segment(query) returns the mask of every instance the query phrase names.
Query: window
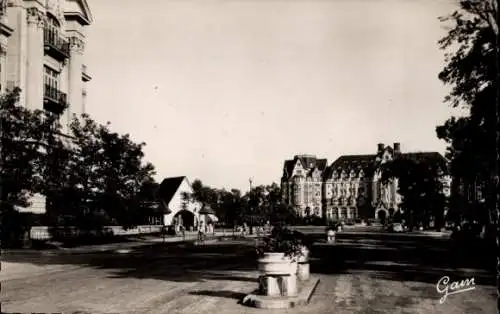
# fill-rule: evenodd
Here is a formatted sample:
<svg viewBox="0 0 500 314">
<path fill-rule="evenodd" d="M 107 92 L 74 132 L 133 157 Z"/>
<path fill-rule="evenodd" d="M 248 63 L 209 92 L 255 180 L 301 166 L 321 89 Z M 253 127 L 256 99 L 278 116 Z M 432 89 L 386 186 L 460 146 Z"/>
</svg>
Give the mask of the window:
<svg viewBox="0 0 500 314">
<path fill-rule="evenodd" d="M 45 67 L 44 72 L 44 82 L 45 86 L 51 89 L 59 90 L 59 73 L 56 71 L 48 67 Z"/>
<path fill-rule="evenodd" d="M 60 26 L 58 21 L 53 17 L 49 15 L 47 18 L 47 21 L 45 33 L 46 39 L 48 42 L 53 44 L 57 42 L 59 38 Z"/>
</svg>

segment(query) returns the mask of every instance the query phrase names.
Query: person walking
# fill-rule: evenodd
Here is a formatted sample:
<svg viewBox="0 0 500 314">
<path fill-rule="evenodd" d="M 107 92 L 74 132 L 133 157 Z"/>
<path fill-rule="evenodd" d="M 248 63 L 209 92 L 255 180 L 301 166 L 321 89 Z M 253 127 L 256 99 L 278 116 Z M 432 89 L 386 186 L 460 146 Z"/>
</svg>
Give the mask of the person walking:
<svg viewBox="0 0 500 314">
<path fill-rule="evenodd" d="M 205 225 L 204 221 L 200 221 L 199 225 L 198 236 L 199 241 L 202 241 L 203 243 L 204 239 L 205 229 Z"/>
</svg>

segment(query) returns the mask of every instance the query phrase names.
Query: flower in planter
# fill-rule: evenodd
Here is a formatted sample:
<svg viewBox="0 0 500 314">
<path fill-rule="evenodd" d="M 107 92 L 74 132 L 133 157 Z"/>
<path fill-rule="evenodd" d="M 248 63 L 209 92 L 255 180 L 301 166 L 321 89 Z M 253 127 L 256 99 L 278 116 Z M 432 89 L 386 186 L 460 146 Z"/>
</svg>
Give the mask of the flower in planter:
<svg viewBox="0 0 500 314">
<path fill-rule="evenodd" d="M 269 252 L 285 253 L 285 256 L 290 258 L 294 261 L 305 254 L 304 246 L 307 246 L 307 239 L 301 232 L 293 231 L 285 227 L 280 226 L 276 226 L 273 230 L 270 236 L 264 239 L 264 245 L 258 249 L 258 254 L 261 255 L 264 253 Z"/>
</svg>

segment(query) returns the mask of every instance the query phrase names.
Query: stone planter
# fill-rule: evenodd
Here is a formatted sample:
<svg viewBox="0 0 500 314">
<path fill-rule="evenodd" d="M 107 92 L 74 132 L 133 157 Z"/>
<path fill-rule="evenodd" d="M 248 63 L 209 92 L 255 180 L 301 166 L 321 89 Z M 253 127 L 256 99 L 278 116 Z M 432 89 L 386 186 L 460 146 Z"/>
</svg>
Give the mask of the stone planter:
<svg viewBox="0 0 500 314">
<path fill-rule="evenodd" d="M 258 260 L 258 270 L 262 273 L 259 279 L 259 290 L 262 295 L 271 296 L 294 296 L 298 294 L 297 283 L 297 279 L 296 275 L 298 270 L 298 263 L 290 258 L 286 257 L 284 253 L 270 252 L 264 254 L 264 256 Z"/>
<path fill-rule="evenodd" d="M 290 264 L 290 270 L 289 274 L 292 275 L 296 275 L 298 271 L 298 265 L 299 265 L 298 261 L 291 261 Z"/>
<path fill-rule="evenodd" d="M 297 278 L 302 281 L 308 280 L 310 276 L 309 255 L 309 251 L 305 245 L 301 249 L 301 254 L 298 259 L 297 272 Z"/>
<path fill-rule="evenodd" d="M 300 281 L 304 281 L 309 280 L 310 276 L 310 267 L 309 262 L 304 262 L 306 263 L 299 263 L 298 266 L 297 273 L 297 277 Z"/>
<path fill-rule="evenodd" d="M 287 258 L 284 253 L 270 252 L 264 254 L 264 256 L 258 260 L 258 266 L 259 271 L 266 275 L 283 275 L 290 274 L 292 269 L 292 263 L 291 259 Z"/>
</svg>

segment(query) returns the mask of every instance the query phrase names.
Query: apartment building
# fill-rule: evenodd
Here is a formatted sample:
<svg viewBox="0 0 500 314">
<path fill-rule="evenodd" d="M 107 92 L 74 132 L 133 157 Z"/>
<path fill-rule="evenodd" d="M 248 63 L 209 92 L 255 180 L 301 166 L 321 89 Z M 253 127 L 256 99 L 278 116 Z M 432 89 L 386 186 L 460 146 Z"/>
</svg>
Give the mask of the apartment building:
<svg viewBox="0 0 500 314">
<path fill-rule="evenodd" d="M 303 216 L 308 214 L 326 218 L 328 220 L 337 220 L 361 218 L 377 218 L 388 217 L 400 210 L 401 196 L 397 193 L 399 180 L 395 179 L 386 185 L 381 183 L 379 165 L 401 155 L 420 162 L 437 164 L 444 169 L 448 166 L 445 158 L 437 152 L 428 152 L 402 153 L 400 143 L 394 143 L 393 147 L 382 144 L 377 145 L 377 154 L 359 155 L 347 155 L 341 156 L 328 167 L 326 159 L 319 159 L 313 155 L 296 155 L 293 159 L 284 161 L 283 175 L 281 180 L 282 196 L 285 203 L 294 207 L 299 215 Z M 440 179 L 443 184 L 443 194 L 450 196 L 450 188 L 451 178 L 444 174 Z"/>
<path fill-rule="evenodd" d="M 68 126 L 74 114 L 78 115 L 86 112 L 86 83 L 90 81 L 91 77 L 87 71 L 85 60 L 86 29 L 94 21 L 86 0 L 0 0 L 0 92 L 5 92 L 19 86 L 21 90 L 20 103 L 30 109 L 44 109 L 60 115 L 60 121 L 64 132 L 68 131 Z M 42 196 L 35 198 L 29 211 L 38 212 L 45 212 L 45 203 Z"/>
</svg>

